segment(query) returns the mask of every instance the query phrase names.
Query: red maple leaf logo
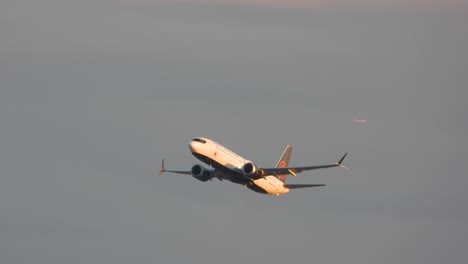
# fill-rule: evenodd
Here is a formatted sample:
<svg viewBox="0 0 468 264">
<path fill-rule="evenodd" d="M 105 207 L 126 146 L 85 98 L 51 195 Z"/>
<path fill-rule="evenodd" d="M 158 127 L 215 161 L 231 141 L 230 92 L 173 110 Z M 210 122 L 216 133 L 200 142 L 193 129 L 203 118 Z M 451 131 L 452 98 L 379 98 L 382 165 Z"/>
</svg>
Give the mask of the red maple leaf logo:
<svg viewBox="0 0 468 264">
<path fill-rule="evenodd" d="M 282 159 L 278 165 L 279 168 L 283 168 L 287 167 L 287 165 L 286 161 L 283 160 Z M 278 177 L 280 180 L 284 182 L 286 180 L 287 176 L 288 175 L 279 175 Z"/>
</svg>

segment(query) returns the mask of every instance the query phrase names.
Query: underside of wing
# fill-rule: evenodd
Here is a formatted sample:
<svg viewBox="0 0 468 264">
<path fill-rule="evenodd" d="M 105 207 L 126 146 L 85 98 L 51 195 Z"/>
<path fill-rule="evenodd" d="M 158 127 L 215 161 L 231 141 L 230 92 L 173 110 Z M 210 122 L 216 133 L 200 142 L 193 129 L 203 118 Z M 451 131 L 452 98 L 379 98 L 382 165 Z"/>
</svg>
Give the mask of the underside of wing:
<svg viewBox="0 0 468 264">
<path fill-rule="evenodd" d="M 325 165 L 310 166 L 298 167 L 276 168 L 264 168 L 258 169 L 262 172 L 262 176 L 277 175 L 292 174 L 290 175 L 296 176 L 297 173 L 300 173 L 304 171 L 321 169 L 335 167 L 339 166 L 345 168 L 347 168 L 341 165 L 341 164 L 345 157 L 346 157 L 347 153 L 344 154 L 344 155 L 337 163 Z"/>
<path fill-rule="evenodd" d="M 324 184 L 285 184 L 284 186 L 289 189 L 308 188 L 311 187 L 316 187 L 327 186 Z"/>
<path fill-rule="evenodd" d="M 191 171 L 183 170 L 168 170 L 166 169 L 164 159 L 162 159 L 161 169 L 160 171 L 160 175 L 166 172 L 169 172 L 179 174 L 183 174 L 190 175 L 192 174 Z"/>
<path fill-rule="evenodd" d="M 191 171 L 187 171 L 175 170 L 170 170 L 162 169 L 160 172 L 160 174 L 163 174 L 165 172 L 169 172 L 179 174 L 191 175 Z"/>
</svg>

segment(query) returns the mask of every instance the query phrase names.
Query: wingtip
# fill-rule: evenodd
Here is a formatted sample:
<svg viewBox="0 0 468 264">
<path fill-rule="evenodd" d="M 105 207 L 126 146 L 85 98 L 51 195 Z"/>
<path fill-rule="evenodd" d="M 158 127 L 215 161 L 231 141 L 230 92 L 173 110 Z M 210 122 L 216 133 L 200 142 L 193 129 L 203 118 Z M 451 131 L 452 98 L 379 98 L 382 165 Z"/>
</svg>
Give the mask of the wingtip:
<svg viewBox="0 0 468 264">
<path fill-rule="evenodd" d="M 344 160 L 348 153 L 346 152 L 336 165 L 343 168 L 347 170 L 349 170 L 349 168 L 346 168 L 348 167 L 342 165 L 343 160 Z"/>
<path fill-rule="evenodd" d="M 159 175 L 161 175 L 165 172 L 166 172 L 165 164 L 164 161 L 164 157 L 162 160 L 161 169 Z"/>
<path fill-rule="evenodd" d="M 340 164 L 338 166 L 347 170 L 349 170 L 349 168 Z"/>
<path fill-rule="evenodd" d="M 340 165 L 341 165 L 341 164 L 347 155 L 348 154 L 347 151 L 339 161 L 337 164 Z"/>
</svg>

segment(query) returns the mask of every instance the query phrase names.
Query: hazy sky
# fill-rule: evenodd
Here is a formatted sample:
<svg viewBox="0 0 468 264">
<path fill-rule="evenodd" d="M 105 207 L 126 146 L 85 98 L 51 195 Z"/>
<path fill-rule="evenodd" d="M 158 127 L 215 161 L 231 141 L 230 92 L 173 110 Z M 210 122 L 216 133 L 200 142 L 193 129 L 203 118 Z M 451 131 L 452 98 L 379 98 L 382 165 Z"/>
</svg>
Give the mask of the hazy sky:
<svg viewBox="0 0 468 264">
<path fill-rule="evenodd" d="M 467 132 L 468 124 L 468 16 L 465 1 L 416 1 L 394 5 L 394 1 L 333 1 L 324 8 L 323 1 L 248 1 L 176 1 L 111 1 L 10 0 L 0 4 L 0 263 L 16 264 L 93 263 L 292 263 L 421 264 L 466 263 L 468 256 Z M 292 165 L 310 165 L 335 162 L 347 151 L 346 170 L 338 168 L 299 174 L 291 183 L 325 183 L 327 187 L 299 190 L 277 197 L 258 194 L 233 183 L 217 181 L 202 183 L 189 176 L 169 174 L 158 176 L 162 156 L 170 168 L 189 169 L 197 161 L 188 151 L 188 141 L 195 136 L 210 137 L 260 166 L 273 166 L 287 143 L 293 146 Z M 366 125 L 352 124 L 353 117 L 369 119 Z"/>
</svg>

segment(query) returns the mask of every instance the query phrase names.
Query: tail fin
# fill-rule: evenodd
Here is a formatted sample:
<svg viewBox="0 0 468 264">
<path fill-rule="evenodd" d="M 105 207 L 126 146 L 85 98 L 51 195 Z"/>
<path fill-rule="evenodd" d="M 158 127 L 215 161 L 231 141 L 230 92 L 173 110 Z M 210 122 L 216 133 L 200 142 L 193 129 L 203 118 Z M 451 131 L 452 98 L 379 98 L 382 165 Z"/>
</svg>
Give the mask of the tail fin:
<svg viewBox="0 0 468 264">
<path fill-rule="evenodd" d="M 289 145 L 287 145 L 283 153 L 276 166 L 276 167 L 283 168 L 287 167 L 289 166 L 290 156 L 291 158 L 292 147 Z M 287 175 L 277 175 L 277 178 L 283 182 L 285 182 L 287 177 Z"/>
</svg>

